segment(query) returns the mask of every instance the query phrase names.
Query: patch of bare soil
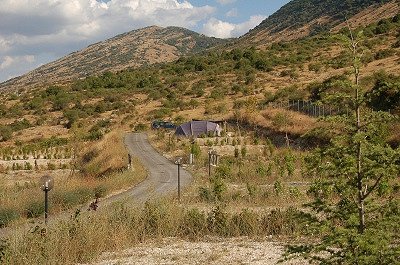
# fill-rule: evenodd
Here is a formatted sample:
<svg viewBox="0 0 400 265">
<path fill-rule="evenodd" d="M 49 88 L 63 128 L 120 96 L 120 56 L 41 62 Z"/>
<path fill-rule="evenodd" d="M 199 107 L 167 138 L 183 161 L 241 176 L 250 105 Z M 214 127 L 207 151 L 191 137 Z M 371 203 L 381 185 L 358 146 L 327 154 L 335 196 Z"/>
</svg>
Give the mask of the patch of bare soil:
<svg viewBox="0 0 400 265">
<path fill-rule="evenodd" d="M 118 252 L 105 253 L 93 264 L 100 265 L 105 265 L 118 264 L 122 265 L 133 264 L 145 264 L 149 265 L 162 264 L 174 264 L 178 265 L 182 264 L 212 264 L 216 265 L 229 264 L 243 264 L 262 265 L 275 264 L 279 261 L 284 250 L 284 244 L 265 240 L 257 241 L 247 238 L 220 239 L 214 238 L 206 241 L 194 242 L 190 242 L 174 238 L 168 238 L 157 242 L 143 243 L 133 248 Z M 308 264 L 306 260 L 294 260 L 281 263 L 285 265 Z"/>
</svg>

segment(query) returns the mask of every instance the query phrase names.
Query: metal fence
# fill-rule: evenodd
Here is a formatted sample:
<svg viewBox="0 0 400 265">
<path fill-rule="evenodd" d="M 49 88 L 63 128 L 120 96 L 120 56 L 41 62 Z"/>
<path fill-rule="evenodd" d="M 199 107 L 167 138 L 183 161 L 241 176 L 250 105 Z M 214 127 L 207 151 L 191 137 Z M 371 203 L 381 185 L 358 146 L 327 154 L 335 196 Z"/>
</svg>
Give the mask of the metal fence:
<svg viewBox="0 0 400 265">
<path fill-rule="evenodd" d="M 310 101 L 298 100 L 288 100 L 290 101 L 271 102 L 267 105 L 274 108 L 284 108 L 290 110 L 295 111 L 314 117 L 322 117 L 336 115 L 344 115 L 344 114 L 348 115 L 351 111 L 345 107 L 339 107 L 318 103 Z"/>
</svg>

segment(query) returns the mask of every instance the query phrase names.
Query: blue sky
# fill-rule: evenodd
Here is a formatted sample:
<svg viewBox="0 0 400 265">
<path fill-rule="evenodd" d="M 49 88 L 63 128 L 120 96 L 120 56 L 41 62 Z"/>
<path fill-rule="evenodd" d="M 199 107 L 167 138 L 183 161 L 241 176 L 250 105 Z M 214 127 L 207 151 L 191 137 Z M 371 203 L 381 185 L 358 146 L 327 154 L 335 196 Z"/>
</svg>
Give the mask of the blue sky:
<svg viewBox="0 0 400 265">
<path fill-rule="evenodd" d="M 276 11 L 285 4 L 289 2 L 289 0 L 246 0 L 226 1 L 225 0 L 226 4 L 222 4 L 217 1 L 213 0 L 194 0 L 190 2 L 194 5 L 202 6 L 203 5 L 212 5 L 217 6 L 218 9 L 216 15 L 221 20 L 225 19 L 231 22 L 236 23 L 241 23 L 249 19 L 250 16 L 255 15 L 259 15 L 268 16 Z M 227 17 L 226 13 L 233 9 L 237 9 L 237 17 Z"/>
<path fill-rule="evenodd" d="M 246 33 L 290 0 L 142 0 L 0 0 L 0 82 L 30 71 L 42 65 L 60 58 L 70 53 L 84 48 L 93 43 L 104 40 L 125 32 L 152 25 L 165 26 L 178 26 L 187 28 L 206 35 L 223 38 L 238 37 Z"/>
</svg>

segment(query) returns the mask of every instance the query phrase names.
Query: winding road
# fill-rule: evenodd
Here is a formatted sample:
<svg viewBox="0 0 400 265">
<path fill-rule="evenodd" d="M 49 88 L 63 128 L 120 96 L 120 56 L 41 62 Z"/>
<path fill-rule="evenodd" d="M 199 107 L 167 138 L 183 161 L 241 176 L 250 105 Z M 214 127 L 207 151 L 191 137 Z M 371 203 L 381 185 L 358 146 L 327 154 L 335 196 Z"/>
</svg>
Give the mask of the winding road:
<svg viewBox="0 0 400 265">
<path fill-rule="evenodd" d="M 177 192 L 178 187 L 177 166 L 157 152 L 150 144 L 145 133 L 128 133 L 125 137 L 124 141 L 129 153 L 133 157 L 137 157 L 148 171 L 148 177 L 137 185 L 125 191 L 106 198 L 101 199 L 98 205 L 102 211 L 108 205 L 118 202 L 135 205 L 140 204 L 152 199 L 156 199 Z M 29 231 L 34 225 L 27 223 L 17 228 L 13 227 L 8 227 L 0 229 L 0 239 L 5 237 L 12 233 L 19 231 Z M 180 173 L 181 189 L 186 187 L 192 182 L 192 175 L 181 167 Z M 50 215 L 49 220 L 49 225 L 57 225 L 58 221 L 70 218 L 71 212 L 64 212 L 54 216 Z M 85 213 L 89 203 L 81 207 L 81 212 Z M 36 221 L 42 222 L 42 217 Z M 132 174 L 136 174 L 133 168 Z"/>
<path fill-rule="evenodd" d="M 142 203 L 150 199 L 159 198 L 170 194 L 176 191 L 177 192 L 178 187 L 177 166 L 157 152 L 150 144 L 145 133 L 128 133 L 125 137 L 125 144 L 131 157 L 137 157 L 147 170 L 149 173 L 147 178 L 139 184 L 122 193 L 104 199 L 98 204 L 101 206 L 120 201 L 126 201 L 138 203 Z M 187 171 L 181 168 L 180 171 L 180 175 L 181 189 L 182 189 L 188 186 L 192 180 L 191 174 Z"/>
</svg>

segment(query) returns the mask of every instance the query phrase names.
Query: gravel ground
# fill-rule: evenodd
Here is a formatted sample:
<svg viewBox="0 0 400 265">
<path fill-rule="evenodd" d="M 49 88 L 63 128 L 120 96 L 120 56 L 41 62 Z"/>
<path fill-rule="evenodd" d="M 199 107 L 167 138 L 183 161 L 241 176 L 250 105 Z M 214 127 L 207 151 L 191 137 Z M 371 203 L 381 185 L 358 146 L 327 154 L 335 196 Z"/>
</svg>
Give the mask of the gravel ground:
<svg viewBox="0 0 400 265">
<path fill-rule="evenodd" d="M 234 264 L 243 264 L 260 265 L 277 264 L 283 252 L 283 243 L 267 241 L 255 241 L 247 238 L 221 239 L 211 239 L 207 241 L 195 242 L 189 242 L 174 238 L 168 238 L 158 242 L 153 242 L 140 244 L 135 247 L 121 252 L 113 253 L 104 253 L 93 265 L 119 265 L 136 264 L 157 265 L 161 264 L 166 265 L 175 264 L 179 265 L 196 264 L 202 264 L 206 265 L 211 264 L 217 265 Z M 280 263 L 286 265 L 309 264 L 303 260 L 292 261 Z"/>
</svg>

